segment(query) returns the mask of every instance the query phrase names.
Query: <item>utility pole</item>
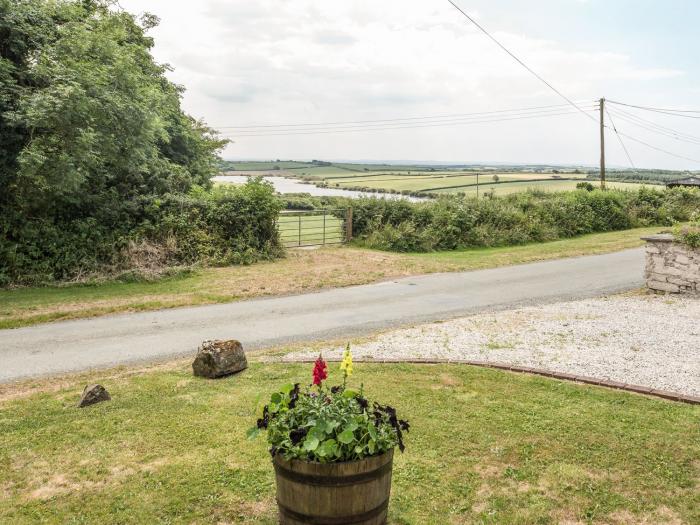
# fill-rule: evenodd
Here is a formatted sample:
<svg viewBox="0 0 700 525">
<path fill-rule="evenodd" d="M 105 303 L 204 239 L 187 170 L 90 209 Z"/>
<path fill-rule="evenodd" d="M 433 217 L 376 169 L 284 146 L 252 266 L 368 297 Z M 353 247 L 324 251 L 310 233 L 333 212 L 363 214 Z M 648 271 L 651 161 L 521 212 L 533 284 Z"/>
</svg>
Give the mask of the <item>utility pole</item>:
<svg viewBox="0 0 700 525">
<path fill-rule="evenodd" d="M 600 106 L 600 147 L 601 151 L 600 164 L 600 178 L 601 190 L 605 190 L 606 173 L 605 158 L 605 129 L 604 118 L 605 102 L 605 98 L 601 98 L 599 102 Z"/>
</svg>

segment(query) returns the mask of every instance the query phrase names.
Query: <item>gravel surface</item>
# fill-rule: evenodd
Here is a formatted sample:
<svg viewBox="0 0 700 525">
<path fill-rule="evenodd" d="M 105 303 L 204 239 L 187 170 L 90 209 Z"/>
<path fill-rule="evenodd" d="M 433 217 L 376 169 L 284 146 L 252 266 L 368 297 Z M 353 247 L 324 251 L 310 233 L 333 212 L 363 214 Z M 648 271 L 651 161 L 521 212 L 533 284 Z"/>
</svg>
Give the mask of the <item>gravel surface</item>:
<svg viewBox="0 0 700 525">
<path fill-rule="evenodd" d="M 370 341 L 352 347 L 355 358 L 421 358 L 466 359 L 510 364 L 611 380 L 693 395 L 700 396 L 700 298 L 636 295 L 623 295 L 485 313 L 468 317 L 387 332 Z M 284 359 L 308 358 L 317 355 L 317 349 L 287 355 Z M 340 357 L 342 348 L 328 348 L 323 351 L 325 357 Z"/>
</svg>

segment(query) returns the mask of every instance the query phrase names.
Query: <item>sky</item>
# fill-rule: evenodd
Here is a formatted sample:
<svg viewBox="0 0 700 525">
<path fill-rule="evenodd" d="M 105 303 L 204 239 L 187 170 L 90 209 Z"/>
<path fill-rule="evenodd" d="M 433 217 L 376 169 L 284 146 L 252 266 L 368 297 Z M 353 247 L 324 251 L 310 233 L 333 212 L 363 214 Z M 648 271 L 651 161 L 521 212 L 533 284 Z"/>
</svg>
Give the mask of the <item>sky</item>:
<svg viewBox="0 0 700 525">
<path fill-rule="evenodd" d="M 131 13 L 153 12 L 162 22 L 150 32 L 156 42 L 153 53 L 157 61 L 171 65 L 170 79 L 184 87 L 183 108 L 232 140 L 221 156 L 228 159 L 372 160 L 597 165 L 600 154 L 598 124 L 573 108 L 549 108 L 550 116 L 530 119 L 457 121 L 455 115 L 568 104 L 479 31 L 446 0 L 200 0 L 193 2 L 165 0 L 120 0 L 120 5 Z M 632 104 L 668 108 L 700 109 L 700 2 L 693 0 L 455 0 L 457 4 L 549 83 L 584 110 L 592 110 L 600 97 Z M 700 138 L 700 119 L 674 117 L 608 104 L 617 129 L 631 138 L 622 138 L 636 167 L 700 170 L 700 141 L 690 142 L 651 132 L 643 121 L 629 122 L 631 113 L 672 130 Z M 610 166 L 630 167 L 630 161 L 612 130 L 608 130 L 606 154 Z M 412 118 L 387 124 L 325 124 Z M 441 116 L 440 126 L 398 126 L 430 123 L 433 116 Z M 684 158 L 675 157 L 635 142 L 633 138 Z M 341 127 L 342 133 L 327 132 Z"/>
</svg>

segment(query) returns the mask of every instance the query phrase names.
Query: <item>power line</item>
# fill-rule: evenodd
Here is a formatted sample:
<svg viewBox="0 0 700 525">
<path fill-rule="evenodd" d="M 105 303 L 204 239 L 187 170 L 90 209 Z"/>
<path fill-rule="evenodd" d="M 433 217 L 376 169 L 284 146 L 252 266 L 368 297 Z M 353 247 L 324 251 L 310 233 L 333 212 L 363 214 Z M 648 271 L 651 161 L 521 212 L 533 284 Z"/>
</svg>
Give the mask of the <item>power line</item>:
<svg viewBox="0 0 700 525">
<path fill-rule="evenodd" d="M 399 122 L 383 124 L 371 124 L 309 128 L 287 129 L 253 129 L 237 131 L 232 129 L 223 133 L 233 134 L 240 136 L 246 136 L 249 134 L 262 134 L 275 133 L 292 134 L 306 132 L 315 132 L 349 130 L 395 129 L 407 129 L 416 127 L 427 127 L 444 125 L 476 123 L 507 120 L 515 120 L 544 117 L 566 115 L 576 113 L 572 110 L 568 109 L 563 109 L 557 112 L 521 114 L 515 114 L 499 116 L 473 117 L 466 117 L 458 119 L 451 119 L 412 123 L 410 122 Z"/>
<path fill-rule="evenodd" d="M 647 107 L 639 106 L 618 102 L 613 101 L 609 101 L 610 103 L 634 108 L 666 115 L 685 118 L 700 119 L 700 115 L 690 114 L 683 114 L 686 113 L 700 113 L 693 110 L 668 110 L 656 108 Z"/>
<path fill-rule="evenodd" d="M 361 124 L 379 124 L 419 120 L 425 120 L 449 118 L 463 118 L 513 113 L 543 112 L 550 111 L 558 111 L 562 108 L 568 106 L 568 104 L 559 104 L 555 105 L 540 106 L 490 111 L 455 114 L 409 117 L 371 120 L 343 121 L 297 124 L 268 124 L 254 125 L 232 126 L 212 126 L 218 129 L 237 129 L 241 130 L 255 128 L 255 129 L 270 128 L 307 127 L 327 126 Z"/>
<path fill-rule="evenodd" d="M 679 136 L 674 133 L 667 132 L 662 130 L 659 130 L 655 128 L 635 121 L 618 114 L 617 112 L 612 113 L 618 118 L 638 127 L 639 127 L 648 131 L 677 141 L 695 145 L 700 147 L 700 140 L 696 139 L 689 139 Z"/>
<path fill-rule="evenodd" d="M 624 133 L 618 131 L 619 135 L 623 136 L 628 139 L 641 144 L 647 147 L 674 157 L 700 164 L 700 160 L 696 159 L 673 153 L 661 148 L 652 145 L 648 143 Z"/>
<path fill-rule="evenodd" d="M 357 127 L 329 129 L 321 129 L 315 130 L 311 129 L 289 130 L 274 130 L 257 132 L 253 131 L 242 133 L 238 133 L 231 131 L 221 134 L 224 135 L 228 134 L 238 138 L 255 137 L 307 135 L 358 132 L 410 129 L 434 127 L 443 127 L 456 126 L 468 124 L 478 124 L 509 121 L 524 120 L 535 118 L 562 116 L 576 114 L 577 112 L 569 110 L 564 112 L 556 113 L 525 115 L 513 117 L 496 118 L 477 120 L 466 120 L 451 122 L 426 123 L 407 125 L 398 125 L 387 127 Z"/>
<path fill-rule="evenodd" d="M 621 102 L 617 101 L 608 100 L 608 102 L 625 106 L 641 109 L 653 111 L 678 112 L 676 113 L 696 113 L 700 114 L 700 110 L 691 110 L 677 109 L 661 108 L 635 105 Z"/>
<path fill-rule="evenodd" d="M 636 170 L 636 167 L 633 162 L 628 150 L 623 142 L 621 137 L 607 108 L 604 109 L 610 121 L 614 131 L 628 159 L 633 170 Z"/>
<path fill-rule="evenodd" d="M 676 139 L 695 144 L 700 144 L 700 137 L 681 132 L 665 126 L 660 125 L 654 122 L 617 108 L 611 108 L 614 114 L 621 119 L 639 127 Z"/>
<path fill-rule="evenodd" d="M 522 66 L 539 80 L 552 90 L 571 105 L 587 117 L 597 123 L 598 121 L 552 85 L 527 65 L 500 42 L 463 10 L 452 0 L 447 1 L 490 39 L 495 43 Z"/>
</svg>

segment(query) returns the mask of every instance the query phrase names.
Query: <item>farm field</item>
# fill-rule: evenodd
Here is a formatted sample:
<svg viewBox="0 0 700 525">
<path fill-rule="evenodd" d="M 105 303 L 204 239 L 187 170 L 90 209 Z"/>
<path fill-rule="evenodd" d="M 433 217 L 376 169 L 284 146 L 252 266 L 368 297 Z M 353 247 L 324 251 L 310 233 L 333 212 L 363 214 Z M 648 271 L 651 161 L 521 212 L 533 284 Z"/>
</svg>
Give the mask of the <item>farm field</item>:
<svg viewBox="0 0 700 525">
<path fill-rule="evenodd" d="M 395 456 L 389 524 L 440 525 L 447 523 L 589 523 L 604 524 L 698 523 L 697 458 L 700 453 L 699 410 L 694 406 L 541 377 L 459 365 L 356 364 L 352 384 L 362 384 L 367 396 L 384 400 L 410 421 L 406 452 Z M 311 381 L 311 365 L 256 362 L 252 354 L 250 368 L 238 375 L 214 381 L 193 377 L 189 359 L 140 369 L 103 371 L 0 387 L 0 465 L 0 522 L 20 525 L 34 523 L 277 523 L 273 469 L 264 439 L 246 440 L 246 430 L 253 425 L 268 397 L 280 384 Z M 73 407 L 84 385 L 98 377 L 112 395 L 113 400 L 81 410 Z M 331 380 L 338 379 L 337 364 L 331 364 Z"/>
<path fill-rule="evenodd" d="M 572 180 L 552 180 L 550 181 L 519 181 L 507 183 L 487 184 L 479 184 L 479 193 L 482 194 L 493 191 L 495 195 L 505 195 L 529 190 L 550 191 L 571 191 L 576 189 L 576 184 L 580 181 Z M 637 190 L 645 185 L 644 184 L 608 181 L 605 186 L 609 189 L 628 190 Z M 431 190 L 431 192 L 441 194 L 448 193 L 452 193 L 456 191 L 475 195 L 477 190 L 476 186 L 469 187 Z M 590 181 L 596 187 L 600 186 L 598 181 Z"/>
<path fill-rule="evenodd" d="M 581 171 L 547 168 L 524 168 L 520 169 L 512 168 L 499 170 L 494 168 L 466 166 L 436 166 L 336 163 L 326 166 L 286 162 L 276 163 L 279 169 L 270 171 L 276 164 L 249 162 L 240 164 L 228 163 L 235 166 L 235 170 L 229 173 L 243 175 L 274 175 L 297 178 L 338 189 L 363 189 L 387 192 L 414 192 L 432 194 L 464 193 L 468 195 L 477 195 L 477 185 L 480 194 L 493 191 L 496 195 L 503 195 L 535 189 L 542 191 L 570 191 L 576 189 L 577 182 L 588 181 L 597 186 L 598 181 L 587 179 L 587 175 Z M 627 190 L 636 190 L 645 185 L 653 185 L 655 181 L 643 182 L 625 182 L 608 180 L 608 188 Z"/>
</svg>

